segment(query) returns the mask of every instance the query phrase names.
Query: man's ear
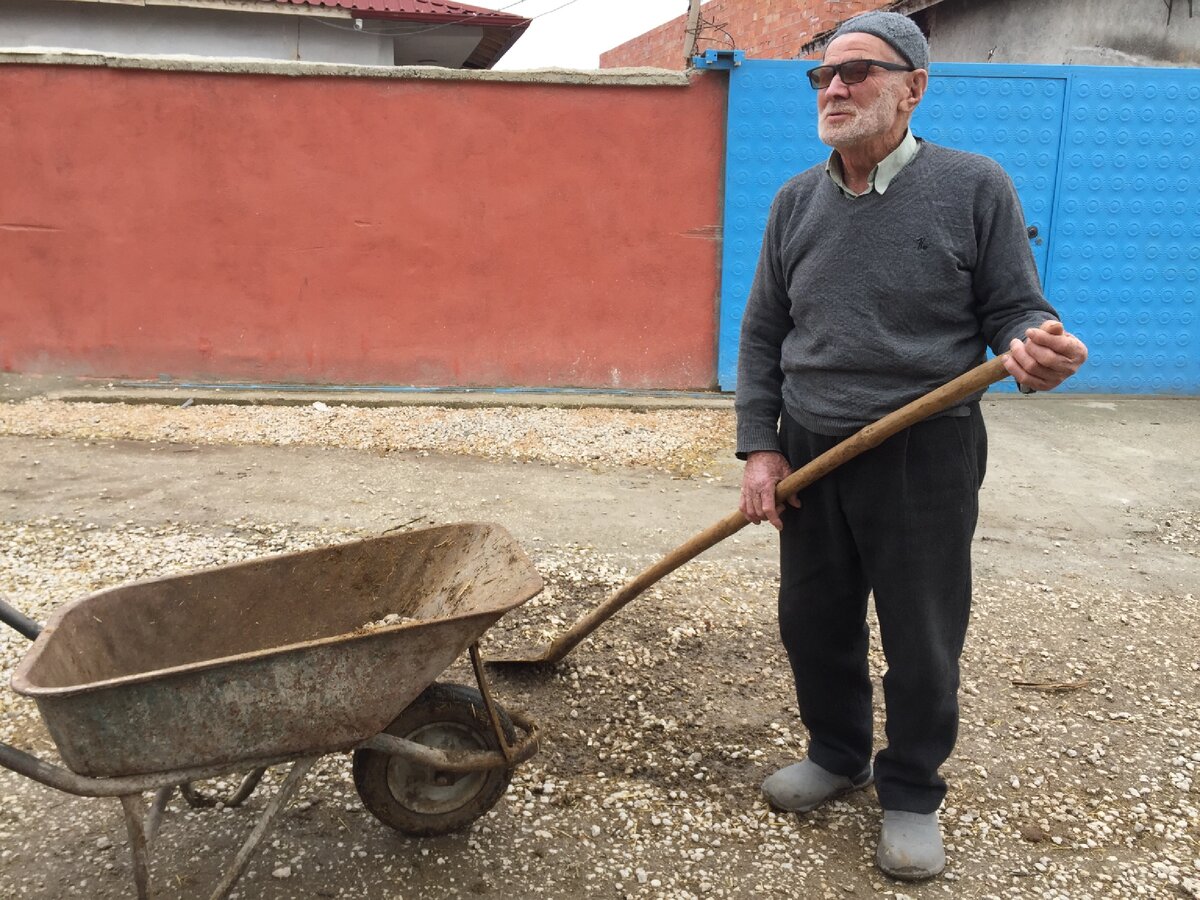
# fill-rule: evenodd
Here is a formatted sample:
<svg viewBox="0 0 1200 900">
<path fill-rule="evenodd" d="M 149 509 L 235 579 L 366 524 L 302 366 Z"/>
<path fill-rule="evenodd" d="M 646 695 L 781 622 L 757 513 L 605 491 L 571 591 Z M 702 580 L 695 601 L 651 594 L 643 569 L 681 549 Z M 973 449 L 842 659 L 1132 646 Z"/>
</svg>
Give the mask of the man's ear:
<svg viewBox="0 0 1200 900">
<path fill-rule="evenodd" d="M 911 113 L 917 106 L 921 100 L 928 86 L 929 76 L 928 69 L 918 69 L 908 74 L 906 81 L 909 90 L 902 98 L 899 107 L 901 111 Z"/>
</svg>

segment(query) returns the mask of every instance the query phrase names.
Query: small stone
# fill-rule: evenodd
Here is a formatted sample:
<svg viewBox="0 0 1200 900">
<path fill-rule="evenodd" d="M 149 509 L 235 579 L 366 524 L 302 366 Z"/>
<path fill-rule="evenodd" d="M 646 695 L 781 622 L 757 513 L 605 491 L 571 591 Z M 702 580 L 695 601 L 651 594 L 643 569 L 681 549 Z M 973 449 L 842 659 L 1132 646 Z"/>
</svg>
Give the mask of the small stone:
<svg viewBox="0 0 1200 900">
<path fill-rule="evenodd" d="M 1022 838 L 1027 841 L 1033 843 L 1039 843 L 1045 840 L 1047 836 L 1045 832 L 1038 826 L 1034 824 L 1026 824 L 1021 826 L 1020 831 Z"/>
<path fill-rule="evenodd" d="M 290 866 L 281 866 L 272 871 L 272 877 L 279 879 L 285 879 L 290 877 L 292 873 L 292 870 Z"/>
</svg>

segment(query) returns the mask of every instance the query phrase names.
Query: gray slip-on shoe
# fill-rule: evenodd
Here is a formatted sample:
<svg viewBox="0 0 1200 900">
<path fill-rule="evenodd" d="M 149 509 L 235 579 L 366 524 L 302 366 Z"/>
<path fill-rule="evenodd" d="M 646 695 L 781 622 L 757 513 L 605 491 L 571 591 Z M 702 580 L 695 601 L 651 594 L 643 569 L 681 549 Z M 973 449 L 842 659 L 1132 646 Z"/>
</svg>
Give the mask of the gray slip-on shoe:
<svg viewBox="0 0 1200 900">
<path fill-rule="evenodd" d="M 869 765 L 863 772 L 853 778 L 834 774 L 807 758 L 774 773 L 763 782 L 762 791 L 769 804 L 779 810 L 790 812 L 808 812 L 825 802 L 847 793 L 867 787 L 872 781 L 872 770 Z"/>
<path fill-rule="evenodd" d="M 941 873 L 945 865 L 945 856 L 941 831 L 937 813 L 921 814 L 903 811 L 885 810 L 883 819 L 876 860 L 879 869 L 892 878 L 908 881 L 917 881 L 931 878 Z"/>
</svg>

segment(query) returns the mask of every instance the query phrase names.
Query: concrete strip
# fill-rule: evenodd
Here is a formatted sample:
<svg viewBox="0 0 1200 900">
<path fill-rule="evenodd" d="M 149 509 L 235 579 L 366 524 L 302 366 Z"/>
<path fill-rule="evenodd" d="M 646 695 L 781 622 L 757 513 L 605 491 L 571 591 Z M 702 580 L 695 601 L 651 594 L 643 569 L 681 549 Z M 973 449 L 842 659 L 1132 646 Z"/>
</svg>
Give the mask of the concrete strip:
<svg viewBox="0 0 1200 900">
<path fill-rule="evenodd" d="M 414 388 L 405 386 L 223 385 L 210 384 L 180 385 L 168 382 L 127 382 L 60 376 L 4 374 L 0 376 L 0 402 L 18 402 L 34 398 L 72 402 L 180 405 L 190 400 L 195 404 L 309 406 L 318 401 L 332 407 L 340 405 L 375 408 L 410 406 L 434 406 L 455 408 L 524 407 L 580 408 L 595 407 L 641 410 L 662 409 L 731 409 L 734 395 L 710 392 L 638 391 L 608 391 L 577 389 L 460 389 Z"/>
<path fill-rule="evenodd" d="M 650 409 L 732 409 L 733 393 L 643 390 L 614 391 L 564 388 L 525 389 L 515 388 L 427 388 L 396 385 L 329 386 L 313 384 L 260 385 L 126 381 L 81 377 L 0 373 L 0 403 L 13 403 L 35 398 L 68 402 L 180 405 L 190 400 L 195 404 L 309 406 L 316 402 L 370 408 L 425 406 L 460 408 L 516 407 Z M 1153 403 L 1200 404 L 1200 397 L 1157 395 L 1043 393 L 1035 396 L 993 392 L 987 395 L 987 402 L 1035 404 L 1082 403 L 1091 408 L 1143 407 Z"/>
<path fill-rule="evenodd" d="M 178 72 L 271 75 L 295 77 L 352 77 L 426 81 L 450 81 L 613 86 L 687 87 L 691 76 L 686 72 L 652 68 L 620 68 L 601 70 L 547 69 L 511 71 L 453 69 L 430 66 L 370 66 L 334 63 L 236 58 L 217 58 L 182 55 L 151 56 L 103 53 L 56 48 L 27 47 L 23 48 L 0 48 L 0 64 L 88 66 Z"/>
</svg>

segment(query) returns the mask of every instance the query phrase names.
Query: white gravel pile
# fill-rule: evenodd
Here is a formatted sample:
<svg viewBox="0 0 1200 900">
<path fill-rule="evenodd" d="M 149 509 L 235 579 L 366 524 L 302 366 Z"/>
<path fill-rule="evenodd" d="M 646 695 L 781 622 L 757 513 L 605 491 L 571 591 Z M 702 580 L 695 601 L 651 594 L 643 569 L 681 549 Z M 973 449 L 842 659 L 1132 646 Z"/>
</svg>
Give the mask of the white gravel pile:
<svg viewBox="0 0 1200 900">
<path fill-rule="evenodd" d="M 517 459 L 608 466 L 646 466 L 672 472 L 695 473 L 707 467 L 715 457 L 726 452 L 733 421 L 731 410 L 698 409 L 634 411 L 619 409 L 573 409 L 510 407 L 466 409 L 435 407 L 362 408 L 345 406 L 299 407 L 219 405 L 167 406 L 150 404 L 71 403 L 37 398 L 20 403 L 0 404 L 0 434 L 65 438 L 88 441 L 131 440 L 210 444 L 247 444 L 324 446 L 376 451 L 414 451 L 473 455 L 491 459 Z"/>
</svg>

